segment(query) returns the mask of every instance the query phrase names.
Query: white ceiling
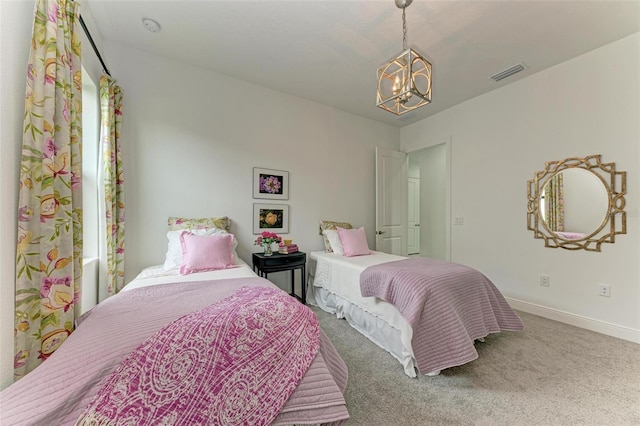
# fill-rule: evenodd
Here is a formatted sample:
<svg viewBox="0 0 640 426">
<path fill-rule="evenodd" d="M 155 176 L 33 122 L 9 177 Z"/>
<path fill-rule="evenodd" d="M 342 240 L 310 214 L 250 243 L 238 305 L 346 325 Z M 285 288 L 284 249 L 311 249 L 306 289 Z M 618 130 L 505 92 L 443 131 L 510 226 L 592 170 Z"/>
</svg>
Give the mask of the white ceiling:
<svg viewBox="0 0 640 426">
<path fill-rule="evenodd" d="M 640 30 L 640 0 L 626 1 L 593 0 L 522 1 L 518 0 L 488 1 L 438 1 L 416 0 L 406 9 L 409 45 L 424 54 L 433 64 L 433 99 L 431 104 L 399 117 L 375 107 L 376 71 L 378 66 L 402 50 L 402 26 L 401 13 L 392 0 L 274 1 L 228 1 L 146 0 L 140 1 L 86 0 L 103 41 L 117 42 L 185 63 L 198 66 L 389 124 L 401 126 L 417 121 L 457 104 L 624 37 Z M 527 69 L 498 83 L 491 80 L 490 76 L 518 63 L 524 63 Z M 160 22 L 162 32 L 150 33 L 140 22 L 144 16 Z M 593 64 L 597 67 L 605 67 L 611 64 Z M 117 80 L 117 67 L 111 70 Z"/>
</svg>

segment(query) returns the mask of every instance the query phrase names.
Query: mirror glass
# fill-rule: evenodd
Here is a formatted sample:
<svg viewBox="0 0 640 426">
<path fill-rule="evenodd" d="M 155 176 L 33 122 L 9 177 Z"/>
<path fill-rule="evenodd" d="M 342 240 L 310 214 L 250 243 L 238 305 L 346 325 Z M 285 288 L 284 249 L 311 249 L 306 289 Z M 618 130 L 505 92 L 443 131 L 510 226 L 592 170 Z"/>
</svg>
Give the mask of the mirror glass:
<svg viewBox="0 0 640 426">
<path fill-rule="evenodd" d="M 558 172 L 549 178 L 540 194 L 539 201 L 539 210 L 541 217 L 549 231 L 564 239 L 571 240 L 580 240 L 599 230 L 606 219 L 609 207 L 607 190 L 601 179 L 591 171 L 581 168 L 570 168 Z"/>
</svg>

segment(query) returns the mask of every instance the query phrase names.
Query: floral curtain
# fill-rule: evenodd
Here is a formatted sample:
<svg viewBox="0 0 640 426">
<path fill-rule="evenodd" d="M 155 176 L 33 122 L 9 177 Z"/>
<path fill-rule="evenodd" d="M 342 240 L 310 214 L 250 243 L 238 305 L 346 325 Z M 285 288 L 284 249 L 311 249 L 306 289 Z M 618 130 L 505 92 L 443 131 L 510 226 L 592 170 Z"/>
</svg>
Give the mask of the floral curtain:
<svg viewBox="0 0 640 426">
<path fill-rule="evenodd" d="M 81 125 L 82 89 L 80 60 L 82 47 L 77 36 L 79 11 L 77 3 L 67 0 L 37 0 L 30 53 L 28 62 L 19 193 L 16 270 L 15 321 L 15 347 L 14 370 L 16 381 L 32 370 L 56 350 L 73 330 L 75 317 L 81 311 L 79 306 L 82 271 L 82 254 Z"/>
<path fill-rule="evenodd" d="M 556 232 L 560 232 L 564 231 L 564 213 L 563 178 L 562 174 L 558 173 L 549 180 L 545 188 L 545 219 L 550 230 Z"/>
<path fill-rule="evenodd" d="M 120 142 L 120 132 L 122 117 L 122 90 L 109 76 L 103 75 L 100 82 L 101 124 L 101 134 L 103 169 L 102 179 L 104 188 L 106 228 L 107 291 L 109 295 L 117 294 L 124 285 L 124 237 L 125 217 L 123 167 Z"/>
</svg>

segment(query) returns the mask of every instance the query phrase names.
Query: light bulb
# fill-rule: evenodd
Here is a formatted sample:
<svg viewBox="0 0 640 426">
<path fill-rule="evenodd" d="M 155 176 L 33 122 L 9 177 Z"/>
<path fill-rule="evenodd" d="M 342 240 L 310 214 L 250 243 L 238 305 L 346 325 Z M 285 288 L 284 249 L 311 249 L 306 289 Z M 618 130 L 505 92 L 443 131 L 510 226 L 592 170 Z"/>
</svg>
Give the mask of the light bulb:
<svg viewBox="0 0 640 426">
<path fill-rule="evenodd" d="M 395 79 L 392 89 L 394 95 L 398 94 L 400 90 L 401 84 L 399 76 L 396 76 Z"/>
</svg>

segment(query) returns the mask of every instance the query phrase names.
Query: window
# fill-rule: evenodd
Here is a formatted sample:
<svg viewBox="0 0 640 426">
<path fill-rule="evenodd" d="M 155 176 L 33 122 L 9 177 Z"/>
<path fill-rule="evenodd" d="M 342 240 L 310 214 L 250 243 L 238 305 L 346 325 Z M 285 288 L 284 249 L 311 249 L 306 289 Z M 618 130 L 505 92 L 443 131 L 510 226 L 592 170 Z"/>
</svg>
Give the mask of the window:
<svg viewBox="0 0 640 426">
<path fill-rule="evenodd" d="M 82 120 L 83 124 L 82 145 L 83 224 L 83 270 L 81 312 L 89 311 L 98 301 L 98 278 L 100 246 L 99 241 L 99 211 L 98 172 L 100 153 L 100 115 L 99 92 L 98 87 L 83 66 L 82 71 L 83 92 L 82 97 Z"/>
</svg>

